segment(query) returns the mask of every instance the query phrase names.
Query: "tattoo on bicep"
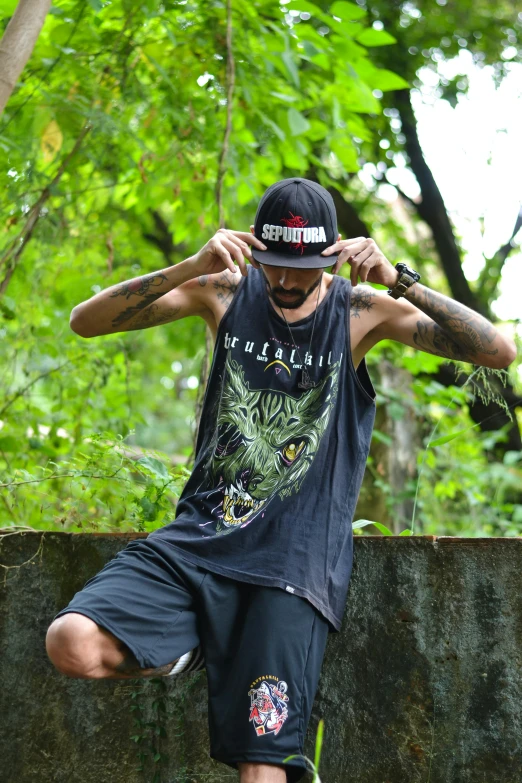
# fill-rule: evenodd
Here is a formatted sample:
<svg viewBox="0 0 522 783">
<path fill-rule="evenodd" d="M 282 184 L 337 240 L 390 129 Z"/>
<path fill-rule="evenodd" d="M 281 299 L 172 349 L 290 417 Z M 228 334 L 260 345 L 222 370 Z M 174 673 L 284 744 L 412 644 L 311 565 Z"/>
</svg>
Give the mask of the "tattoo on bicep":
<svg viewBox="0 0 522 783">
<path fill-rule="evenodd" d="M 375 300 L 376 294 L 368 287 L 360 287 L 360 289 L 353 288 L 350 299 L 350 318 L 360 318 L 360 311 L 370 311 L 375 304 Z"/>
<path fill-rule="evenodd" d="M 433 321 L 420 320 L 416 322 L 418 331 L 414 333 L 413 338 L 417 347 L 424 351 L 448 358 L 474 363 L 477 355 L 486 353 L 492 355 L 498 354 L 498 349 L 490 350 L 485 348 L 473 329 L 465 329 L 466 324 L 461 324 L 459 331 L 459 343 L 455 341 L 447 331 Z"/>
<path fill-rule="evenodd" d="M 136 316 L 131 326 L 128 327 L 128 331 L 143 329 L 170 322 L 174 320 L 181 310 L 181 306 L 168 308 L 164 307 L 161 310 L 157 304 L 152 304 Z"/>
<path fill-rule="evenodd" d="M 238 285 L 230 274 L 226 272 L 223 272 L 218 279 L 214 281 L 213 286 L 217 293 L 218 300 L 228 308 L 237 289 Z"/>
</svg>

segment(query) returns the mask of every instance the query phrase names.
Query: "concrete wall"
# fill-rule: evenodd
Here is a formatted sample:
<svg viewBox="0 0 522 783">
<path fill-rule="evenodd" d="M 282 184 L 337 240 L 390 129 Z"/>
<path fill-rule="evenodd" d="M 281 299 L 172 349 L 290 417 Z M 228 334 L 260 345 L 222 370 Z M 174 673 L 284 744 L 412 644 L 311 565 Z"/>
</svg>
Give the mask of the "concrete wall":
<svg viewBox="0 0 522 783">
<path fill-rule="evenodd" d="M 356 537 L 353 573 L 342 632 L 330 637 L 308 737 L 308 754 L 313 757 L 313 742 L 319 717 L 325 719 L 325 738 L 321 768 L 322 783 L 520 783 L 522 779 L 522 539 L 468 539 L 421 537 Z M 135 536 L 44 533 L 26 533 L 0 538 L 0 631 L 1 678 L 0 697 L 0 781 L 12 783 L 152 783 L 157 769 L 156 783 L 223 783 L 238 779 L 234 771 L 208 759 L 205 674 L 200 673 L 177 683 L 162 680 L 134 682 L 72 680 L 55 673 L 45 654 L 44 641 L 47 624 L 81 586 Z M 156 731 L 160 732 L 159 751 L 169 757 L 138 772 L 137 748 L 129 736 Z M 140 730 L 132 724 L 137 715 L 153 724 Z"/>
</svg>

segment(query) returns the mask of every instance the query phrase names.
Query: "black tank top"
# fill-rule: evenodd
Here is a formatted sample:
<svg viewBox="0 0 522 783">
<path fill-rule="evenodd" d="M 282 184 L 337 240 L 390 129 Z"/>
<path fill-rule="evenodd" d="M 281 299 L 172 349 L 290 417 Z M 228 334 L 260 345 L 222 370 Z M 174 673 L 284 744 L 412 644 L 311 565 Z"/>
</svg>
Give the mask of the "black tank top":
<svg viewBox="0 0 522 783">
<path fill-rule="evenodd" d="M 336 631 L 340 628 L 352 567 L 353 545 L 352 522 L 368 455 L 375 417 L 375 392 L 363 358 L 356 372 L 352 361 L 349 331 L 351 282 L 335 275 L 317 310 L 313 344 L 309 345 L 314 313 L 290 325 L 296 350 L 284 320 L 269 300 L 263 273 L 249 266 L 248 276 L 240 281 L 232 301 L 219 326 L 198 436 L 194 469 L 179 499 L 175 520 L 152 534 L 178 549 L 185 558 L 213 572 L 245 582 L 278 587 L 309 600 L 329 621 Z M 299 353 L 315 386 L 306 390 L 298 386 L 302 377 Z"/>
</svg>

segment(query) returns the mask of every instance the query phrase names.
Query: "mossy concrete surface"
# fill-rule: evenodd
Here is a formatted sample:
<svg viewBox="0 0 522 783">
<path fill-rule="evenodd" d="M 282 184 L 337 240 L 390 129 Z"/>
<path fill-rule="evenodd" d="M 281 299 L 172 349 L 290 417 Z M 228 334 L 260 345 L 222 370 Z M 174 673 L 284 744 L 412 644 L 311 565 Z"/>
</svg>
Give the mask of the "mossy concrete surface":
<svg viewBox="0 0 522 783">
<path fill-rule="evenodd" d="M 307 753 L 311 758 L 319 718 L 326 722 L 321 767 L 322 783 L 522 783 L 522 540 L 356 536 L 353 574 L 341 633 L 330 636 L 307 740 Z M 237 772 L 208 758 L 205 673 L 177 680 L 107 681 L 74 680 L 58 674 L 47 659 L 44 643 L 46 630 L 54 616 L 97 571 L 136 535 L 17 533 L 0 538 L 0 591 L 1 719 L 0 782 L 5 783 L 182 783 L 220 783 L 237 780 Z M 137 751 L 153 748 L 158 757 L 145 756 L 144 770 L 139 770 Z"/>
</svg>

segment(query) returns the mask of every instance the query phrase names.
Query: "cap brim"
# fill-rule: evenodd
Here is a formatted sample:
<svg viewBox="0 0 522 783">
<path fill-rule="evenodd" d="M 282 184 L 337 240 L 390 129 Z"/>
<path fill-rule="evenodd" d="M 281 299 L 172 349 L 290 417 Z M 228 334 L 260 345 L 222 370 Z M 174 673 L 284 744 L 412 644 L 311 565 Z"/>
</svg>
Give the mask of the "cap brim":
<svg viewBox="0 0 522 783">
<path fill-rule="evenodd" d="M 251 249 L 253 258 L 260 263 L 272 266 L 308 269 L 325 268 L 333 266 L 337 258 L 338 253 L 333 253 L 329 256 L 315 255 L 302 256 L 296 255 L 286 255 L 273 252 L 269 250 L 264 251 L 253 247 Z"/>
</svg>

